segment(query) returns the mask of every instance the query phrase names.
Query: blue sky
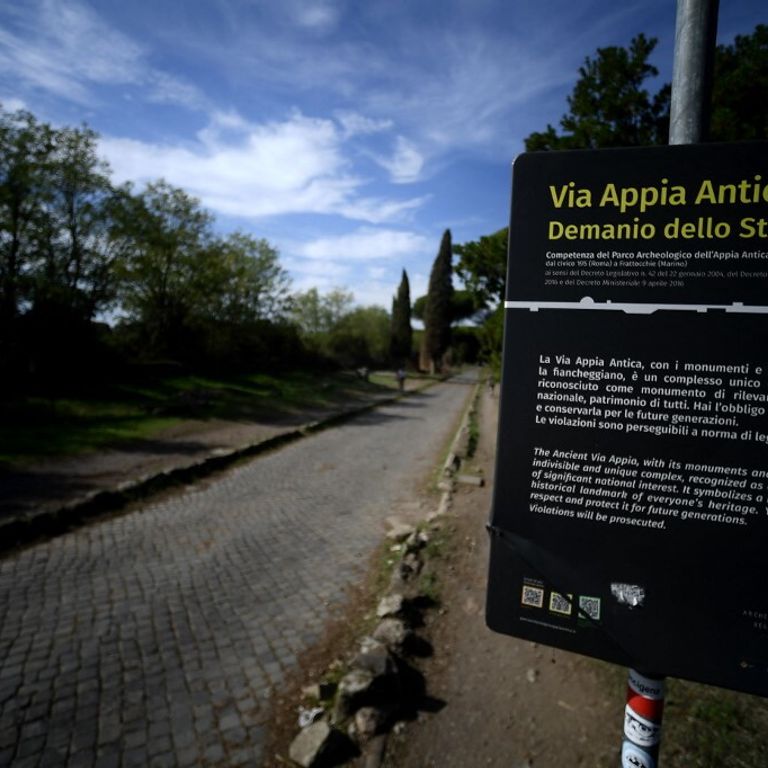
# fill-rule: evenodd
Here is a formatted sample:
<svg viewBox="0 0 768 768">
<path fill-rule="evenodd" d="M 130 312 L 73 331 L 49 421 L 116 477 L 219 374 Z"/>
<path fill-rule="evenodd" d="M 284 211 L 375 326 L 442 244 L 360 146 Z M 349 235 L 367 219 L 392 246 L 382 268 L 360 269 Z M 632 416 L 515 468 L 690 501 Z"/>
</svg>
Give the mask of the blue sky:
<svg viewBox="0 0 768 768">
<path fill-rule="evenodd" d="M 584 0 L 228 0 L 18 0 L 0 6 L 0 102 L 9 109 L 24 107 L 54 125 L 87 123 L 101 135 L 101 153 L 110 161 L 115 181 L 143 182 L 161 177 L 195 195 L 215 216 L 222 232 L 238 228 L 268 239 L 278 250 L 296 289 L 344 287 L 354 292 L 357 303 L 389 306 L 404 267 L 408 270 L 413 298 L 424 292 L 443 229 L 451 228 L 454 242 L 466 242 L 507 224 L 511 163 L 529 133 L 559 122 L 583 59 L 605 45 L 626 45 L 639 31 L 660 40 L 653 57 L 662 81 L 671 81 L 675 15 L 674 0 Z M 726 42 L 768 20 L 765 0 L 720 0 L 719 41 Z"/>
</svg>

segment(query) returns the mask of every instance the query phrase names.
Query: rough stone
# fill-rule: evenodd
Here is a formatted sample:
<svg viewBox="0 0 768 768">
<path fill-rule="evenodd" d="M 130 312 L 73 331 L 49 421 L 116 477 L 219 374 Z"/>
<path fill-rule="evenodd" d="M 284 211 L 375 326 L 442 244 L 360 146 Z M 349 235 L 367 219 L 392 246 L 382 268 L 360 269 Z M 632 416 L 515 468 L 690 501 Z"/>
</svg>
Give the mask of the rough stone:
<svg viewBox="0 0 768 768">
<path fill-rule="evenodd" d="M 362 762 L 362 768 L 379 768 L 383 763 L 387 741 L 386 734 L 378 734 L 371 739 L 365 744 Z"/>
<path fill-rule="evenodd" d="M 417 553 L 429 543 L 430 539 L 428 534 L 423 531 L 418 531 L 413 534 L 404 542 L 405 553 Z"/>
<path fill-rule="evenodd" d="M 423 564 L 418 556 L 413 552 L 408 552 L 402 559 L 398 565 L 397 569 L 403 581 L 407 581 L 420 573 Z"/>
<path fill-rule="evenodd" d="M 378 677 L 385 675 L 393 674 L 396 670 L 396 665 L 385 644 L 378 640 L 368 637 L 361 642 L 361 650 L 354 658 L 351 663 L 351 667 L 367 671 Z"/>
<path fill-rule="evenodd" d="M 386 596 L 381 599 L 378 605 L 376 612 L 377 617 L 382 618 L 392 616 L 396 616 L 402 612 L 404 605 L 404 598 L 402 594 L 395 593 Z"/>
<path fill-rule="evenodd" d="M 369 689 L 374 677 L 373 673 L 367 670 L 355 669 L 347 673 L 340 682 L 338 688 L 338 696 L 350 697 L 357 695 Z"/>
<path fill-rule="evenodd" d="M 396 652 L 400 651 L 411 633 L 404 621 L 394 618 L 384 618 L 373 632 L 373 638 L 379 641 L 392 651 Z"/>
<path fill-rule="evenodd" d="M 461 458 L 454 453 L 450 453 L 445 462 L 443 469 L 443 473 L 447 476 L 452 474 L 457 471 L 461 464 Z"/>
<path fill-rule="evenodd" d="M 461 474 L 456 477 L 456 479 L 459 484 L 470 485 L 478 487 L 484 486 L 484 478 L 476 475 Z"/>
<path fill-rule="evenodd" d="M 339 683 L 334 711 L 334 722 L 340 722 L 352 715 L 355 710 L 366 698 L 375 680 L 375 675 L 367 669 L 356 668 L 347 673 Z"/>
<path fill-rule="evenodd" d="M 390 530 L 386 533 L 387 538 L 397 542 L 400 542 L 405 540 L 415 532 L 415 527 L 396 518 L 388 518 L 387 522 L 390 524 Z"/>
<path fill-rule="evenodd" d="M 320 720 L 301 730 L 289 747 L 289 757 L 302 768 L 313 768 L 327 751 L 332 736 L 333 730 L 327 721 Z"/>
<path fill-rule="evenodd" d="M 383 711 L 375 707 L 363 707 L 355 713 L 354 720 L 355 731 L 359 740 L 362 742 L 366 741 L 375 736 L 384 723 L 386 718 Z"/>
</svg>

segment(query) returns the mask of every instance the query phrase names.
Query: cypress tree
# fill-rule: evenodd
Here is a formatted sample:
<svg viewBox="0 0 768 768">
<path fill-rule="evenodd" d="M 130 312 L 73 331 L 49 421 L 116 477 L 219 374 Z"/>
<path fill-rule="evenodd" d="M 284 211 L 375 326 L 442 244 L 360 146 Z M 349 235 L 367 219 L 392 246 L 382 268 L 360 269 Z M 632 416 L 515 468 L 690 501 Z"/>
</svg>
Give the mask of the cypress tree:
<svg viewBox="0 0 768 768">
<path fill-rule="evenodd" d="M 412 341 L 411 314 L 411 308 L 409 282 L 407 272 L 403 269 L 401 280 L 396 297 L 393 297 L 392 308 L 390 350 L 392 362 L 397 365 L 405 364 L 410 358 Z"/>
<path fill-rule="evenodd" d="M 424 316 L 424 350 L 431 372 L 440 371 L 443 357 L 449 346 L 452 315 L 452 297 L 453 293 L 452 276 L 452 247 L 450 230 L 446 230 L 443 235 L 440 248 L 431 270 Z"/>
</svg>

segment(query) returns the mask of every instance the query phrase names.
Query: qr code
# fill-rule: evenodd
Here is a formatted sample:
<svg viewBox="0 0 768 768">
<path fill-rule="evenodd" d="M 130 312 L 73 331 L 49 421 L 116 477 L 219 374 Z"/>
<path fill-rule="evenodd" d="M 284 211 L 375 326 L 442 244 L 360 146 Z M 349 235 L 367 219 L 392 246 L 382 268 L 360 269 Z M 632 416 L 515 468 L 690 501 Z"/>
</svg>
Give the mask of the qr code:
<svg viewBox="0 0 768 768">
<path fill-rule="evenodd" d="M 570 615 L 572 612 L 572 595 L 570 594 L 564 595 L 553 591 L 550 596 L 549 609 L 552 612 L 566 615 Z"/>
<path fill-rule="evenodd" d="M 544 604 L 544 590 L 541 588 L 528 585 L 523 585 L 521 601 L 523 605 L 531 607 L 542 608 Z"/>
<path fill-rule="evenodd" d="M 579 608 L 580 614 L 594 621 L 599 621 L 601 614 L 601 599 L 596 597 L 580 596 L 579 599 Z"/>
</svg>

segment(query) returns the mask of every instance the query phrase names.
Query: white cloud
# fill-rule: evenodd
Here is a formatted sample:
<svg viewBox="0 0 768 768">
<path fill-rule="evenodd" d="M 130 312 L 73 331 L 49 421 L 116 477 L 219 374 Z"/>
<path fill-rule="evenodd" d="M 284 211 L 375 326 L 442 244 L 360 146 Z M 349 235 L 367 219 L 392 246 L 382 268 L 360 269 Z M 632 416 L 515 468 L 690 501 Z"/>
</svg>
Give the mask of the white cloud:
<svg viewBox="0 0 768 768">
<path fill-rule="evenodd" d="M 396 200 L 361 195 L 365 182 L 353 173 L 344 154 L 343 137 L 333 120 L 306 117 L 296 112 L 284 121 L 258 124 L 249 123 L 236 113 L 216 113 L 208 126 L 198 133 L 198 142 L 191 145 L 167 145 L 115 137 L 101 139 L 101 150 L 108 159 L 118 181 L 146 181 L 160 177 L 200 198 L 206 207 L 223 214 L 251 218 L 291 213 L 333 214 L 374 224 L 405 219 L 426 201 L 425 197 Z"/>
<path fill-rule="evenodd" d="M 349 274 L 349 266 L 330 261 L 324 262 L 312 259 L 304 259 L 290 256 L 281 256 L 280 260 L 283 266 L 295 275 L 298 275 L 300 280 L 323 278 L 323 280 L 331 280 L 336 286 L 344 282 L 343 278 Z"/>
<path fill-rule="evenodd" d="M 325 31 L 336 26 L 339 18 L 339 10 L 330 2 L 325 2 L 322 0 L 315 0 L 315 2 L 303 2 L 293 3 L 293 16 L 296 22 L 301 26 L 316 30 Z"/>
<path fill-rule="evenodd" d="M 148 100 L 199 108 L 206 102 L 195 86 L 151 66 L 148 61 L 148 51 L 141 45 L 111 26 L 87 5 L 76 0 L 39 0 L 20 4 L 12 13 L 14 32 L 8 25 L 0 31 L 0 70 L 22 83 L 81 104 L 92 104 L 96 99 L 92 86 L 136 86 L 146 88 Z"/>
<path fill-rule="evenodd" d="M 374 224 L 378 224 L 409 219 L 414 212 L 421 207 L 430 199 L 430 195 L 426 195 L 401 201 L 376 198 L 360 198 L 350 202 L 345 209 L 347 218 L 357 219 Z"/>
<path fill-rule="evenodd" d="M 319 237 L 306 242 L 286 242 L 281 245 L 282 262 L 292 275 L 295 290 L 305 290 L 315 287 L 322 293 L 343 285 L 354 293 L 356 305 L 378 305 L 388 309 L 399 284 L 403 265 L 409 270 L 411 293 L 413 299 L 426 291 L 427 279 L 417 268 L 411 273 L 410 265 L 423 263 L 434 254 L 434 240 L 412 231 L 387 228 L 361 227 L 354 231 L 333 236 Z"/>
<path fill-rule="evenodd" d="M 113 29 L 86 5 L 75 2 L 62 2 L 58 0 L 43 0 L 37 22 L 40 26 L 41 35 L 37 45 L 38 53 L 48 52 L 57 63 L 66 64 L 72 73 L 85 80 L 100 83 L 122 83 L 135 81 L 142 66 L 143 50 L 140 46 L 118 31 Z"/>
<path fill-rule="evenodd" d="M 3 109 L 9 112 L 14 112 L 20 110 L 28 110 L 27 104 L 22 100 L 15 97 L 0 97 L 0 105 L 2 105 Z"/>
<path fill-rule="evenodd" d="M 388 130 L 394 126 L 393 121 L 386 119 L 373 119 L 352 111 L 337 111 L 335 115 L 337 119 L 342 126 L 346 137 L 376 133 Z"/>
<path fill-rule="evenodd" d="M 151 71 L 146 78 L 149 89 L 147 99 L 152 102 L 159 103 L 174 104 L 187 107 L 194 110 L 205 110 L 209 108 L 208 100 L 197 87 L 192 84 L 160 71 Z"/>
<path fill-rule="evenodd" d="M 395 183 L 409 183 L 419 180 L 424 163 L 424 157 L 417 149 L 414 144 L 403 136 L 398 136 L 396 142 L 394 153 L 391 157 L 374 156 L 375 161 L 389 172 L 391 180 Z"/>
<path fill-rule="evenodd" d="M 88 7 L 76 2 L 62 3 L 55 0 L 43 0 L 17 9 L 15 16 L 21 34 L 15 34 L 7 28 L 0 30 L 0 69 L 35 87 L 41 88 L 79 103 L 87 103 L 90 99 L 87 84 L 122 84 L 138 82 L 141 77 L 143 52 L 140 46 L 107 25 Z"/>
<path fill-rule="evenodd" d="M 344 261 L 358 262 L 384 260 L 400 260 L 406 257 L 428 253 L 434 244 L 421 234 L 399 230 L 385 229 L 361 228 L 354 232 L 341 235 L 319 238 L 303 245 L 296 252 L 309 259 L 339 262 Z"/>
</svg>

